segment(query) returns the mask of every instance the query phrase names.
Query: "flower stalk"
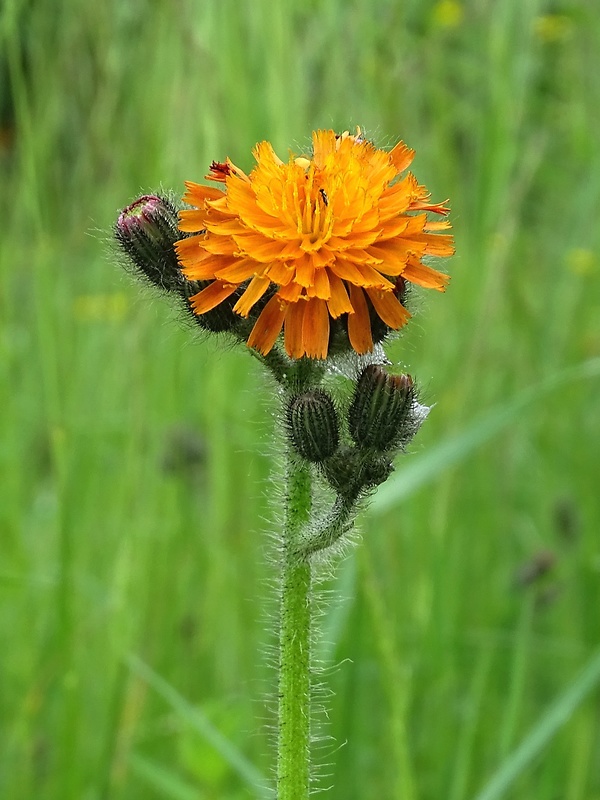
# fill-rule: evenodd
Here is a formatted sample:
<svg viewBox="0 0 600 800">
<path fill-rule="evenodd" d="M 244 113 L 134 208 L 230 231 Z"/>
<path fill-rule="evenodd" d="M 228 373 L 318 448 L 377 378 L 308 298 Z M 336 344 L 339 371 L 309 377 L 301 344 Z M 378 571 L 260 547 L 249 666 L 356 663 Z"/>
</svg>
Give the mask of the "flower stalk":
<svg viewBox="0 0 600 800">
<path fill-rule="evenodd" d="M 288 450 L 286 513 L 281 553 L 278 709 L 277 775 L 278 800 L 307 800 L 309 795 L 311 715 L 310 708 L 311 681 L 310 668 L 312 607 L 311 598 L 311 562 L 300 546 L 302 530 L 311 517 L 312 495 L 310 467 Z"/>
</svg>

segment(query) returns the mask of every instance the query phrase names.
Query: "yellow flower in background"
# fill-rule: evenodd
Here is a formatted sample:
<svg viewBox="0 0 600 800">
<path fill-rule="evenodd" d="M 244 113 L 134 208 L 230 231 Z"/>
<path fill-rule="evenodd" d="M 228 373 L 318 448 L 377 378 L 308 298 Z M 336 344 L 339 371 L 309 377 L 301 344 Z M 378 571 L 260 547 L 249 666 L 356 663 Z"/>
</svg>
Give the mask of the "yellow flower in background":
<svg viewBox="0 0 600 800">
<path fill-rule="evenodd" d="M 126 294 L 122 292 L 86 294 L 75 297 L 73 303 L 73 311 L 76 320 L 81 323 L 110 322 L 119 322 L 124 319 L 129 309 L 129 304 Z"/>
<path fill-rule="evenodd" d="M 585 248 L 574 248 L 567 253 L 566 260 L 569 270 L 575 274 L 583 276 L 588 276 L 594 273 L 597 269 L 598 261 L 596 254 L 592 250 Z"/>
<path fill-rule="evenodd" d="M 464 16 L 464 9 L 462 4 L 456 0 L 439 0 L 433 8 L 432 13 L 433 22 L 438 26 L 444 28 L 456 28 L 463 22 Z"/>
<path fill-rule="evenodd" d="M 548 14 L 536 17 L 534 24 L 534 30 L 539 39 L 547 43 L 559 42 L 568 39 L 571 35 L 573 31 L 574 25 L 573 21 L 567 16 L 558 14 Z"/>
<path fill-rule="evenodd" d="M 180 212 L 180 231 L 193 234 L 175 244 L 184 276 L 190 281 L 211 282 L 189 300 L 195 313 L 202 316 L 240 289 L 244 290 L 232 309 L 242 317 L 248 317 L 261 299 L 263 305 L 248 339 L 248 345 L 267 355 L 283 329 L 285 350 L 291 358 L 327 358 L 330 335 L 330 321 L 347 315 L 348 337 L 352 348 L 361 355 L 373 349 L 370 313 L 371 307 L 390 329 L 400 329 L 411 316 L 398 299 L 399 287 L 404 281 L 443 291 L 450 278 L 422 262 L 424 256 L 449 256 L 454 252 L 451 235 L 440 233 L 451 226 L 446 220 L 430 221 L 426 212 L 444 216 L 449 212 L 445 204 L 430 204 L 428 191 L 409 173 L 402 177 L 415 155 L 402 141 L 389 151 L 376 148 L 357 131 L 356 135 L 337 135 L 331 130 L 314 131 L 312 154 L 282 162 L 268 142 L 259 143 L 253 151 L 257 164 L 248 176 L 230 161 L 213 164 L 207 178 L 224 184 L 224 190 L 189 182 L 183 200 L 194 208 Z"/>
</svg>

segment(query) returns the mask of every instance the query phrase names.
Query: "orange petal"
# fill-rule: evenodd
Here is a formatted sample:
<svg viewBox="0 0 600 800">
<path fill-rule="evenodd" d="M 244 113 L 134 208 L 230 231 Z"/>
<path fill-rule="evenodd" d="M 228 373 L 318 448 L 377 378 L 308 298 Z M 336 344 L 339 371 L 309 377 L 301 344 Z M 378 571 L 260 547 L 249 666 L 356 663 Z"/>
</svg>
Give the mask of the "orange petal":
<svg viewBox="0 0 600 800">
<path fill-rule="evenodd" d="M 398 299 L 392 291 L 385 292 L 375 289 L 366 289 L 367 293 L 378 315 L 387 325 L 393 329 L 398 329 L 407 323 L 411 315 L 402 305 Z"/>
<path fill-rule="evenodd" d="M 223 196 L 214 200 L 207 200 L 205 204 L 207 208 L 207 212 L 217 212 L 224 217 L 227 216 L 237 216 L 236 212 L 231 211 L 228 206 L 228 199 L 226 195 Z"/>
<path fill-rule="evenodd" d="M 379 200 L 378 207 L 380 220 L 384 221 L 398 214 L 403 213 L 409 208 L 412 199 L 410 178 L 413 177 L 409 174 L 405 178 L 386 188 Z"/>
<path fill-rule="evenodd" d="M 303 325 L 304 313 L 307 307 L 307 303 L 302 300 L 290 305 L 285 320 L 285 336 L 284 341 L 287 354 L 292 358 L 300 358 L 304 355 L 303 336 Z"/>
<path fill-rule="evenodd" d="M 283 163 L 281 159 L 277 156 L 271 143 L 267 141 L 262 141 L 255 146 L 252 152 L 255 160 L 260 163 L 261 168 L 267 168 L 271 170 L 280 167 Z"/>
<path fill-rule="evenodd" d="M 388 220 L 382 225 L 377 242 L 382 241 L 399 236 L 405 232 L 409 224 L 410 218 L 405 215 L 399 215 Z"/>
<path fill-rule="evenodd" d="M 174 243 L 175 248 L 180 258 L 188 255 L 189 254 L 200 252 L 200 248 L 205 238 L 205 234 L 201 234 L 192 236 L 179 240 Z"/>
<path fill-rule="evenodd" d="M 321 268 L 315 270 L 313 283 L 311 288 L 312 290 L 312 296 L 327 300 L 331 297 L 331 291 L 329 277 L 326 269 Z"/>
<path fill-rule="evenodd" d="M 253 260 L 248 258 L 236 258 L 233 263 L 222 268 L 215 268 L 215 274 L 218 279 L 228 282 L 241 283 L 251 277 L 256 273 L 260 271 L 262 266 Z"/>
<path fill-rule="evenodd" d="M 203 248 L 210 253 L 217 255 L 232 255 L 238 252 L 238 248 L 235 242 L 232 238 L 225 236 L 220 236 L 213 234 L 205 234 L 201 246 Z"/>
<path fill-rule="evenodd" d="M 342 253 L 343 257 L 355 263 L 376 265 L 378 263 L 378 259 L 374 256 L 370 254 L 371 246 L 367 248 L 349 248 Z"/>
<path fill-rule="evenodd" d="M 328 247 L 335 250 L 344 250 L 350 247 L 361 248 L 365 248 L 376 240 L 379 234 L 379 228 L 372 228 L 369 230 L 362 231 L 353 229 L 345 236 L 341 236 L 337 235 L 333 236 L 327 241 Z"/>
<path fill-rule="evenodd" d="M 304 287 L 308 287 L 313 284 L 315 275 L 315 268 L 312 257 L 308 254 L 305 253 L 301 258 L 295 260 L 294 264 L 296 272 L 295 273 L 295 281 Z"/>
<path fill-rule="evenodd" d="M 192 210 L 184 210 L 179 212 L 179 217 L 178 230 L 186 232 L 196 232 L 205 228 L 206 212 L 205 210 L 200 210 L 194 209 Z"/>
<path fill-rule="evenodd" d="M 235 235 L 233 237 L 240 251 L 260 262 L 267 263 L 282 258 L 289 257 L 293 255 L 300 255 L 300 248 L 294 243 L 289 243 L 280 239 L 271 239 L 259 233 L 252 232 L 248 232 L 243 234 Z"/>
<path fill-rule="evenodd" d="M 315 268 L 319 269 L 330 264 L 335 259 L 335 253 L 329 248 L 321 244 L 320 249 L 315 250 L 311 254 Z"/>
<path fill-rule="evenodd" d="M 398 173 L 403 172 L 412 162 L 415 155 L 415 151 L 411 149 L 400 140 L 391 150 L 388 155 L 393 165 Z"/>
<path fill-rule="evenodd" d="M 345 259 L 341 258 L 337 258 L 330 266 L 329 269 L 333 274 L 344 280 L 357 285 L 362 285 L 363 277 L 356 264 Z"/>
<path fill-rule="evenodd" d="M 450 220 L 441 220 L 439 221 L 428 221 L 424 229 L 426 231 L 431 231 L 444 230 L 448 229 L 452 227 Z"/>
<path fill-rule="evenodd" d="M 310 358 L 325 359 L 327 355 L 329 343 L 329 316 L 326 303 L 324 300 L 317 298 L 311 298 L 304 303 L 306 307 L 303 315 L 302 336 L 302 341 L 304 353 Z"/>
<path fill-rule="evenodd" d="M 212 256 L 208 253 L 208 257 L 203 260 L 198 259 L 197 261 L 190 260 L 186 261 L 181 271 L 191 281 L 207 281 L 215 278 L 225 283 L 242 283 L 254 273 L 251 271 L 239 280 L 229 277 L 228 271 L 232 269 L 234 270 L 240 259 L 233 256 Z"/>
<path fill-rule="evenodd" d="M 242 316 L 247 317 L 251 309 L 254 305 L 264 294 L 271 282 L 268 277 L 262 276 L 255 276 L 250 282 L 243 294 L 234 306 L 233 310 Z"/>
<path fill-rule="evenodd" d="M 336 136 L 334 130 L 321 130 L 313 132 L 312 136 L 313 146 L 313 160 L 318 168 L 323 168 L 327 156 L 336 151 Z"/>
<path fill-rule="evenodd" d="M 406 239 L 398 238 L 379 243 L 370 247 L 369 252 L 381 259 L 381 263 L 377 265 L 377 269 L 386 275 L 396 276 L 403 273 L 407 261 L 411 255 L 415 255 L 419 256 L 425 253 L 425 243 Z"/>
<path fill-rule="evenodd" d="M 281 286 L 286 286 L 290 282 L 294 275 L 294 268 L 281 261 L 275 261 L 267 268 L 266 273 L 273 282 Z"/>
<path fill-rule="evenodd" d="M 216 280 L 204 289 L 190 298 L 190 303 L 194 312 L 199 315 L 205 313 L 218 305 L 235 291 L 238 286 L 229 284 Z"/>
<path fill-rule="evenodd" d="M 367 287 L 386 288 L 390 289 L 394 288 L 394 284 L 388 280 L 378 271 L 369 265 L 363 264 L 357 265 L 362 277 L 361 285 L 366 288 Z"/>
<path fill-rule="evenodd" d="M 348 332 L 350 343 L 353 348 L 357 353 L 362 354 L 372 351 L 373 347 L 370 318 L 366 299 L 362 289 L 350 283 L 350 300 L 355 312 L 348 315 Z"/>
<path fill-rule="evenodd" d="M 228 236 L 234 234 L 239 234 L 247 232 L 248 228 L 239 218 L 233 217 L 219 217 L 219 215 L 212 214 L 206 218 L 203 227 L 207 230 L 221 236 Z M 182 216 L 185 212 L 181 212 Z"/>
<path fill-rule="evenodd" d="M 453 255 L 455 251 L 453 243 L 453 236 L 449 235 L 432 234 L 424 233 L 412 237 L 413 241 L 421 242 L 425 244 L 425 251 L 427 254 L 441 257 Z"/>
<path fill-rule="evenodd" d="M 278 292 L 279 297 L 288 302 L 293 303 L 297 302 L 302 292 L 302 286 L 294 281 L 280 288 Z"/>
<path fill-rule="evenodd" d="M 269 300 L 261 313 L 252 330 L 247 342 L 248 346 L 256 349 L 264 355 L 267 355 L 272 348 L 282 328 L 288 307 L 287 303 L 281 301 L 279 297 L 276 295 Z"/>
<path fill-rule="evenodd" d="M 328 302 L 328 309 L 331 317 L 336 318 L 345 313 L 349 313 L 353 312 L 353 308 L 350 302 L 347 291 L 343 282 L 339 277 L 330 272 L 329 277 L 331 296 Z"/>
<path fill-rule="evenodd" d="M 450 276 L 433 269 L 423 264 L 418 259 L 414 258 L 410 260 L 402 274 L 405 279 L 424 288 L 432 288 L 443 292 L 450 279 Z"/>
<path fill-rule="evenodd" d="M 216 200 L 224 197 L 224 192 L 220 189 L 199 184 L 189 181 L 185 181 L 186 191 L 183 196 L 183 201 L 188 204 L 200 208 L 204 207 L 204 202 L 210 200 Z"/>
<path fill-rule="evenodd" d="M 219 267 L 222 262 L 214 258 L 202 262 L 192 263 L 186 263 L 182 268 L 182 273 L 188 280 L 201 281 L 211 280 L 216 278 L 215 269 L 219 269 Z"/>
</svg>

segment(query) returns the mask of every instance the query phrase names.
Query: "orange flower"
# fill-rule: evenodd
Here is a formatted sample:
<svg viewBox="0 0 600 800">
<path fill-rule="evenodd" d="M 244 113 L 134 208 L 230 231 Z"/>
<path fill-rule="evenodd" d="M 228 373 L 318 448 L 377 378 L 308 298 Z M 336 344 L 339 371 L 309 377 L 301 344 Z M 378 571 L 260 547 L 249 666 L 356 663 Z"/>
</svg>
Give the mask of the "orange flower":
<svg viewBox="0 0 600 800">
<path fill-rule="evenodd" d="M 195 234 L 175 244 L 184 276 L 191 281 L 211 282 L 189 300 L 195 313 L 201 315 L 215 307 L 241 287 L 243 292 L 232 309 L 244 318 L 256 313 L 255 305 L 264 298 L 247 344 L 265 355 L 271 350 L 283 328 L 285 349 L 290 357 L 327 358 L 330 335 L 330 322 L 346 315 L 349 345 L 360 355 L 373 349 L 370 307 L 390 329 L 400 329 L 411 316 L 397 297 L 400 279 L 442 292 L 450 278 L 422 262 L 424 256 L 448 256 L 453 253 L 452 236 L 438 233 L 451 227 L 447 221 L 429 222 L 426 211 L 444 216 L 449 212 L 445 204 L 430 204 L 428 191 L 409 173 L 398 179 L 412 161 L 415 152 L 400 142 L 388 152 L 375 147 L 357 131 L 356 136 L 325 130 L 313 132 L 313 154 L 281 162 L 268 142 L 259 143 L 253 152 L 257 164 L 248 176 L 231 162 L 213 162 L 208 178 L 225 184 L 224 190 L 187 182 L 184 201 L 195 208 L 180 212 L 179 230 Z"/>
</svg>

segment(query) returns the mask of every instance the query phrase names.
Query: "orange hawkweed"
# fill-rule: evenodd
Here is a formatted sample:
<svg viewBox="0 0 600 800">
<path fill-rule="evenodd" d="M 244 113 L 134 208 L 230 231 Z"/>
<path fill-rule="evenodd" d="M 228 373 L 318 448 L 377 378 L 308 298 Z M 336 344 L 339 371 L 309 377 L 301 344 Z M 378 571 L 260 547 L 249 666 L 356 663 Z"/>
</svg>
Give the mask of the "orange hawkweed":
<svg viewBox="0 0 600 800">
<path fill-rule="evenodd" d="M 430 204 L 428 191 L 409 172 L 402 178 L 415 153 L 400 141 L 389 152 L 376 147 L 358 133 L 337 135 L 331 130 L 314 131 L 312 154 L 281 161 L 268 141 L 259 143 L 252 152 L 257 164 L 248 176 L 230 161 L 213 163 L 206 178 L 225 185 L 223 189 L 187 182 L 184 201 L 194 208 L 180 212 L 179 230 L 193 234 L 175 244 L 183 274 L 190 281 L 211 282 L 189 300 L 196 315 L 205 314 L 241 288 L 243 292 L 232 309 L 242 317 L 257 317 L 247 343 L 265 355 L 272 349 L 283 328 L 285 350 L 290 357 L 324 359 L 328 355 L 331 321 L 347 315 L 347 332 L 351 347 L 360 355 L 373 349 L 370 306 L 390 329 L 400 329 L 411 316 L 399 300 L 397 286 L 404 281 L 443 291 L 450 278 L 422 262 L 424 256 L 449 256 L 454 252 L 451 235 L 440 233 L 450 227 L 448 220 L 429 221 L 428 212 L 446 217 L 448 210 L 445 204 Z"/>
</svg>

